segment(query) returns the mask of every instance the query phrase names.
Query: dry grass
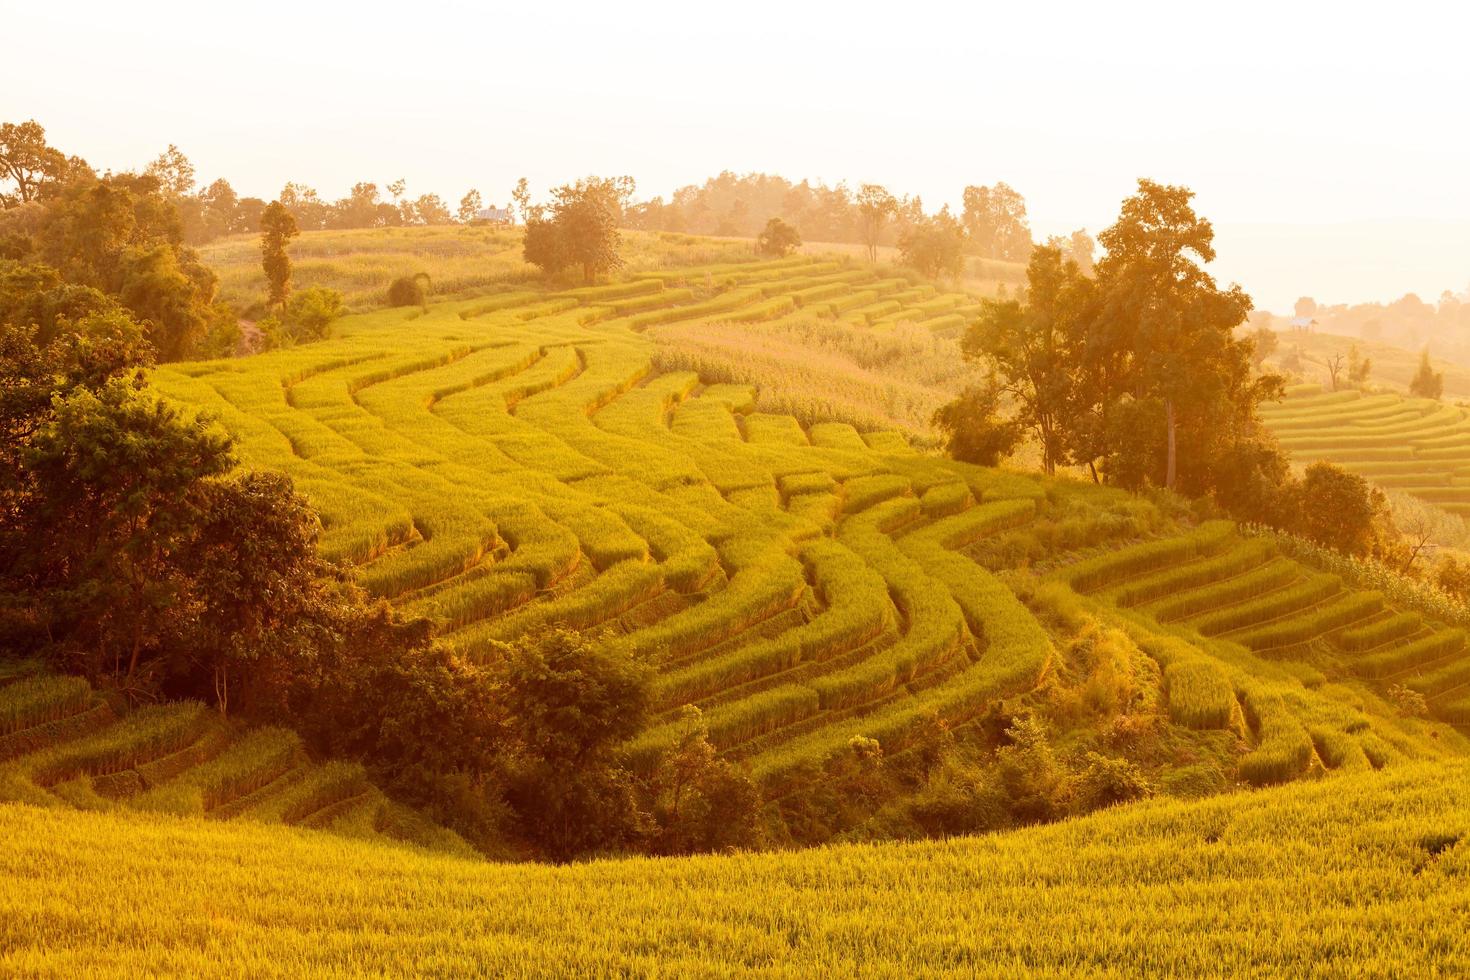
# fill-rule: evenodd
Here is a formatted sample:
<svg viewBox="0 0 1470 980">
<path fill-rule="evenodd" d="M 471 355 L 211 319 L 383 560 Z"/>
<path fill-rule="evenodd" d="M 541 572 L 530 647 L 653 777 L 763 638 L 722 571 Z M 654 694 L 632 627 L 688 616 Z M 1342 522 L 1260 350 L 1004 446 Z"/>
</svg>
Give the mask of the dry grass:
<svg viewBox="0 0 1470 980">
<path fill-rule="evenodd" d="M 362 312 L 386 306 L 386 290 L 394 278 L 428 273 L 435 300 L 467 298 L 516 284 L 544 281 L 538 270 L 521 258 L 522 229 L 452 226 L 389 228 L 305 232 L 290 245 L 295 287 L 325 286 L 338 290 L 351 310 Z M 623 257 L 629 268 L 646 269 L 742 260 L 753 257 L 749 240 L 718 240 L 689 235 L 624 231 Z M 221 297 L 244 316 L 257 314 L 265 292 L 258 240 L 255 235 L 235 235 L 201 248 L 201 255 L 220 277 Z M 581 285 L 570 281 L 558 285 Z"/>
<path fill-rule="evenodd" d="M 923 327 L 902 323 L 883 334 L 806 314 L 773 321 L 752 323 L 686 321 L 653 328 L 649 333 L 659 344 L 656 361 L 663 370 L 695 370 L 704 380 L 756 384 L 758 409 L 792 415 L 803 421 L 840 420 L 862 429 L 896 428 L 921 441 L 933 441 L 930 420 L 934 411 L 979 377 L 977 369 L 963 360 L 956 340 L 938 337 Z"/>
</svg>

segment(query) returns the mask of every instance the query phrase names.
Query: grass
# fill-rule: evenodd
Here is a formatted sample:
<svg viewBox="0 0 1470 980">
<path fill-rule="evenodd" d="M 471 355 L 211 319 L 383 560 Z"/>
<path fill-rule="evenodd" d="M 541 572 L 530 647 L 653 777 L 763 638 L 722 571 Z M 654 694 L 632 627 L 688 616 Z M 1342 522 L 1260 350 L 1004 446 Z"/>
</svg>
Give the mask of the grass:
<svg viewBox="0 0 1470 980">
<path fill-rule="evenodd" d="M 1117 975 L 1450 975 L 1465 955 L 1469 771 L 1462 765 L 1412 766 L 1194 802 L 1162 801 L 1109 810 L 1083 819 L 1003 835 L 920 844 L 846 845 L 803 852 L 682 859 L 603 861 L 560 868 L 483 864 L 264 825 L 0 806 L 0 878 L 0 972 L 41 977 L 120 975 L 259 976 L 412 974 L 422 976 L 639 975 Z"/>
</svg>

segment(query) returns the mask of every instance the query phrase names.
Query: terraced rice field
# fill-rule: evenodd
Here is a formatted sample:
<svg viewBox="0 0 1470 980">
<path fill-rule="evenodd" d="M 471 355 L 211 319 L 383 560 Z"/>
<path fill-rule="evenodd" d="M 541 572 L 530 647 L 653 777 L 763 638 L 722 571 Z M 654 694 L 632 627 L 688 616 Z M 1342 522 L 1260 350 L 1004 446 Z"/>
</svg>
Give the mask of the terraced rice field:
<svg viewBox="0 0 1470 980">
<path fill-rule="evenodd" d="M 1470 770 L 1462 764 L 1402 767 L 1190 802 L 1160 799 L 1013 833 L 910 844 L 848 845 L 801 851 L 679 859 L 605 860 L 563 867 L 496 864 L 414 853 L 270 826 L 0 806 L 0 881 L 0 973 L 25 977 L 134 976 L 413 976 L 424 977 L 641 976 L 883 977 L 1158 976 L 1448 977 L 1461 974 L 1470 949 L 1464 924 L 1470 913 Z"/>
<path fill-rule="evenodd" d="M 1324 460 L 1337 463 L 1387 489 L 1398 490 L 1459 517 L 1470 517 L 1470 413 L 1458 406 L 1394 393 L 1367 394 L 1354 390 L 1327 392 L 1317 385 L 1293 386 L 1284 402 L 1262 406 L 1262 416 L 1296 463 Z"/>
<path fill-rule="evenodd" d="M 660 704 L 667 717 L 637 747 L 650 751 L 672 735 L 674 713 L 686 702 L 702 706 L 715 744 L 772 780 L 865 734 L 895 746 L 927 711 L 962 719 L 993 699 L 1034 686 L 1052 655 L 1049 638 L 1012 593 L 961 551 L 982 537 L 1030 519 L 1044 491 L 1037 481 L 918 455 L 897 435 L 752 411 L 751 388 L 703 384 L 691 373 L 654 374 L 646 327 L 683 319 L 775 317 L 797 308 L 882 328 L 902 316 L 949 330 L 965 299 L 837 262 L 796 259 L 649 273 L 626 283 L 555 293 L 523 291 L 411 311 L 390 311 L 344 320 L 340 339 L 248 359 L 166 366 L 154 374 L 166 394 L 214 413 L 238 437 L 244 463 L 288 471 L 323 514 L 325 555 L 354 564 L 368 589 L 441 624 L 446 640 L 471 658 L 542 624 L 601 630 L 661 667 Z"/>
<path fill-rule="evenodd" d="M 451 853 L 474 853 L 462 840 L 390 800 L 369 783 L 360 765 L 338 763 L 312 764 L 294 732 L 270 728 L 240 731 L 198 703 L 174 703 L 145 707 L 121 716 L 81 678 L 17 673 L 0 679 L 0 800 L 50 807 L 71 806 L 91 810 L 122 808 L 224 819 L 237 818 L 311 828 L 382 842 L 403 841 Z"/>
<path fill-rule="evenodd" d="M 1380 767 L 1395 754 L 1381 728 L 1329 698 L 1307 705 L 1302 692 L 1323 686 L 1329 678 L 1352 678 L 1379 691 L 1399 683 L 1426 696 L 1433 718 L 1459 725 L 1470 723 L 1470 657 L 1463 630 L 1387 604 L 1381 594 L 1347 587 L 1338 577 L 1316 571 L 1280 555 L 1269 540 L 1241 538 L 1227 522 L 1214 523 L 1186 536 L 1154 541 L 1075 565 L 1062 575 L 1075 588 L 1126 612 L 1131 620 L 1148 624 L 1161 632 L 1143 643 L 1162 665 L 1173 719 L 1190 727 L 1224 727 L 1239 716 L 1258 741 L 1256 749 L 1241 761 L 1241 776 L 1256 783 L 1295 778 L 1315 761 L 1326 769 Z"/>
</svg>

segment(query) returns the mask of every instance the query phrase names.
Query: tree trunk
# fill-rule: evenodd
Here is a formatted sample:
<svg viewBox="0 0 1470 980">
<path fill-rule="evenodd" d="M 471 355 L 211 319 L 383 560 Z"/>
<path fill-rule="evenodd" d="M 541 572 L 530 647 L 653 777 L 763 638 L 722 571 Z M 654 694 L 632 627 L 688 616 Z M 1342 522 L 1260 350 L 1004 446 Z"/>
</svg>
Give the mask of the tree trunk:
<svg viewBox="0 0 1470 980">
<path fill-rule="evenodd" d="M 1165 404 L 1167 424 L 1167 457 L 1165 481 L 1166 488 L 1172 490 L 1176 480 L 1176 462 L 1177 458 L 1176 441 L 1176 420 L 1172 399 L 1166 399 Z"/>
</svg>

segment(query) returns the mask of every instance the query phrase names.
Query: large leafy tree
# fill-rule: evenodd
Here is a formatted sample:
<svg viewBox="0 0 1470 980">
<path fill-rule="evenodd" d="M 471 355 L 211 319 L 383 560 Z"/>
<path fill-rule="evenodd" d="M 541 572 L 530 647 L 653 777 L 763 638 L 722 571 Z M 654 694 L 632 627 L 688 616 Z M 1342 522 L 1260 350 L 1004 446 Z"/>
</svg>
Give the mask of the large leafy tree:
<svg viewBox="0 0 1470 980">
<path fill-rule="evenodd" d="M 478 190 L 471 188 L 462 198 L 458 206 L 457 215 L 459 222 L 467 224 L 472 221 L 483 206 L 481 194 Z"/>
<path fill-rule="evenodd" d="M 552 857 L 566 858 L 585 851 L 634 843 L 651 830 L 650 818 L 639 802 L 636 784 L 617 759 L 616 749 L 645 725 L 651 709 L 650 669 L 616 648 L 562 629 L 496 648 L 486 662 L 507 727 L 508 799 L 522 816 L 524 832 Z"/>
<path fill-rule="evenodd" d="M 960 224 L 945 208 L 935 215 L 909 225 L 900 236 L 898 246 L 901 259 L 922 274 L 934 278 L 947 274 L 957 276 L 961 270 L 963 259 L 964 233 Z"/>
<path fill-rule="evenodd" d="M 121 174 L 97 178 L 84 174 L 48 192 L 43 203 L 29 257 L 47 264 L 69 283 L 88 286 L 114 297 L 144 326 L 148 339 L 161 359 L 170 360 L 191 356 L 208 347 L 212 334 L 231 335 L 235 330 L 233 314 L 217 302 L 218 280 L 193 249 L 185 246 L 178 201 L 164 194 L 157 176 Z"/>
<path fill-rule="evenodd" d="M 1045 246 L 1035 249 L 1029 262 L 1027 300 L 986 300 L 980 316 L 962 339 L 962 349 L 968 358 L 988 363 L 1001 381 L 1002 388 L 1016 406 L 1017 422 L 1032 430 L 1042 451 L 1042 468 L 1050 475 L 1067 456 L 1069 437 L 1077 432 L 1079 421 L 1072 417 L 1078 406 L 1077 386 L 1087 324 L 1094 295 L 1093 283 L 1057 247 Z"/>
<path fill-rule="evenodd" d="M 81 388 L 59 398 L 51 418 L 31 437 L 26 464 L 35 486 L 26 520 L 31 551 L 23 560 L 36 571 L 53 632 L 64 632 L 93 677 L 110 671 L 131 687 L 147 650 L 158 637 L 180 629 L 179 616 L 187 616 L 187 582 L 176 560 L 190 542 L 199 505 L 193 492 L 202 480 L 223 475 L 233 464 L 227 439 L 123 378 L 113 378 L 96 390 Z"/>
<path fill-rule="evenodd" d="M 1250 299 L 1236 286 L 1221 290 L 1202 266 L 1214 258 L 1213 229 L 1190 207 L 1191 191 L 1141 180 L 1138 193 L 1124 202 L 1119 220 L 1099 237 L 1107 252 L 1091 278 L 1062 254 L 1061 245 L 1039 247 L 1032 255 L 1024 301 L 989 302 L 963 342 L 967 355 L 988 361 L 1015 406 L 1016 420 L 1032 429 L 1040 445 L 1046 470 L 1065 463 L 1088 467 L 1096 478 L 1134 488 L 1154 483 L 1199 496 L 1211 494 L 1240 514 L 1261 520 L 1278 508 L 1288 476 L 1281 455 L 1257 419 L 1260 402 L 1281 396 L 1280 378 L 1255 371 L 1253 340 L 1234 336 L 1250 309 Z"/>
<path fill-rule="evenodd" d="M 586 282 L 594 282 L 597 276 L 621 267 L 619 222 L 635 186 L 631 177 L 602 178 L 591 177 L 554 189 L 551 204 L 527 221 L 524 249 L 525 259 L 552 275 L 566 268 L 579 268 Z"/>
<path fill-rule="evenodd" d="M 969 186 L 963 190 L 962 221 L 971 246 L 980 256 L 1017 261 L 1024 260 L 1031 247 L 1031 237 L 1024 197 L 1002 181 L 993 187 Z"/>
<path fill-rule="evenodd" d="M 68 158 L 60 151 L 47 144 L 43 127 L 33 119 L 23 123 L 0 123 L 0 207 L 9 208 L 41 199 L 49 186 L 56 186 L 74 175 L 91 172 L 85 163 L 76 158 Z"/>
<path fill-rule="evenodd" d="M 1280 383 L 1274 376 L 1256 377 L 1251 370 L 1251 342 L 1234 337 L 1235 328 L 1244 322 L 1253 304 L 1238 286 L 1221 289 L 1202 265 L 1215 259 L 1212 224 L 1193 211 L 1191 190 L 1140 179 L 1137 193 L 1124 201 L 1119 220 L 1098 236 L 1107 254 L 1097 265 L 1099 306 L 1096 323 L 1099 333 L 1127 351 L 1133 399 L 1140 404 L 1156 403 L 1164 436 L 1163 470 L 1148 475 L 1172 490 L 1179 480 L 1180 431 L 1187 431 L 1191 489 L 1200 492 L 1210 489 L 1209 462 L 1223 441 L 1249 433 L 1259 402 L 1280 395 Z"/>
<path fill-rule="evenodd" d="M 778 217 L 771 217 L 757 239 L 757 251 L 763 255 L 780 258 L 789 255 L 802 245 L 802 240 L 796 229 Z"/>
</svg>

